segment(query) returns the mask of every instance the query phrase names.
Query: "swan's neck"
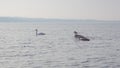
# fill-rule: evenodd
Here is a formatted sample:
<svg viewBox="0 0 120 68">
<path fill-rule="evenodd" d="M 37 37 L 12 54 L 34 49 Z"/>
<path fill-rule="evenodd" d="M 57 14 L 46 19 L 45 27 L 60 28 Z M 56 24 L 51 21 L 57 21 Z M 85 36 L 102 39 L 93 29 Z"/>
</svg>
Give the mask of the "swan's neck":
<svg viewBox="0 0 120 68">
<path fill-rule="evenodd" d="M 38 30 L 36 28 L 36 37 L 38 34 Z"/>
<path fill-rule="evenodd" d="M 78 33 L 73 33 L 76 35 L 78 35 Z"/>
</svg>

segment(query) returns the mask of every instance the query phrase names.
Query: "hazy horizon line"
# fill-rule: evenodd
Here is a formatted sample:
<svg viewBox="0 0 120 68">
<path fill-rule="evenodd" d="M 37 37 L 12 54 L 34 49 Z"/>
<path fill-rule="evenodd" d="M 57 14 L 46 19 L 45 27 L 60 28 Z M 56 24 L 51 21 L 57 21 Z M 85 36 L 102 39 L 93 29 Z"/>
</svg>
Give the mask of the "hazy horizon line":
<svg viewBox="0 0 120 68">
<path fill-rule="evenodd" d="M 40 19 L 53 20 L 67 20 L 80 21 L 115 21 L 120 22 L 120 20 L 104 20 L 92 19 L 73 19 L 67 18 L 69 19 L 63 18 L 38 18 L 30 17 L 26 17 L 14 16 L 0 16 L 0 18 L 12 18 L 10 19 L 14 18 L 25 19 Z"/>
</svg>

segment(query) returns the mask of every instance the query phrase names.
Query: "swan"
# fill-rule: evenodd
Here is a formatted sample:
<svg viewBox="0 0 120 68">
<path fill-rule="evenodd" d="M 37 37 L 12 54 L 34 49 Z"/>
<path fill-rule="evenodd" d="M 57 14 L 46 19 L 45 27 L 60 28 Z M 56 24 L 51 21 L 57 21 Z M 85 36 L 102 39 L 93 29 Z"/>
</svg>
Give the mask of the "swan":
<svg viewBox="0 0 120 68">
<path fill-rule="evenodd" d="M 74 31 L 74 35 L 75 33 L 74 37 L 79 39 L 80 40 L 85 41 L 89 41 L 91 40 L 81 35 L 78 35 L 78 32 Z"/>
<path fill-rule="evenodd" d="M 45 35 L 47 34 L 40 32 L 42 33 L 38 33 L 38 29 L 35 29 L 36 33 L 36 36 L 41 35 Z"/>
</svg>

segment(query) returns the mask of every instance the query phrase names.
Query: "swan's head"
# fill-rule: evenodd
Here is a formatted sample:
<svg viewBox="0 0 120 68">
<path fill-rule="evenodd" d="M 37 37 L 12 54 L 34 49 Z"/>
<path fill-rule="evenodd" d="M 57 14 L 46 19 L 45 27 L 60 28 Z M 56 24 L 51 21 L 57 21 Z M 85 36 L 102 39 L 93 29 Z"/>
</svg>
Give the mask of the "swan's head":
<svg viewBox="0 0 120 68">
<path fill-rule="evenodd" d="M 35 29 L 35 31 L 38 31 L 38 29 Z"/>
<path fill-rule="evenodd" d="M 77 35 L 78 34 L 75 30 L 74 33 L 75 34 Z"/>
</svg>

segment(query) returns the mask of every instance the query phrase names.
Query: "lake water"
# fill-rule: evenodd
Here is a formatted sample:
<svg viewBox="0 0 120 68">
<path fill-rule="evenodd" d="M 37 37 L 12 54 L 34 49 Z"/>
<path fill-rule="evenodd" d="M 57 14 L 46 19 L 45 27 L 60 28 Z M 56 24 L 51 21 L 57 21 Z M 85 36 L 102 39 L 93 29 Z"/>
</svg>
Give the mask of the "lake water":
<svg viewBox="0 0 120 68">
<path fill-rule="evenodd" d="M 116 23 L 117 24 L 113 23 L 99 23 L 79 24 L 50 24 L 30 23 L 0 23 L 0 67 L 3 68 L 120 68 L 120 24 Z M 75 30 L 79 32 L 79 34 L 83 35 L 89 38 L 91 40 L 89 41 L 81 41 L 74 38 L 73 30 L 74 32 Z M 43 36 L 38 36 L 36 37 L 35 33 L 35 29 L 38 29 L 38 32 L 43 32 L 47 34 Z"/>
</svg>

